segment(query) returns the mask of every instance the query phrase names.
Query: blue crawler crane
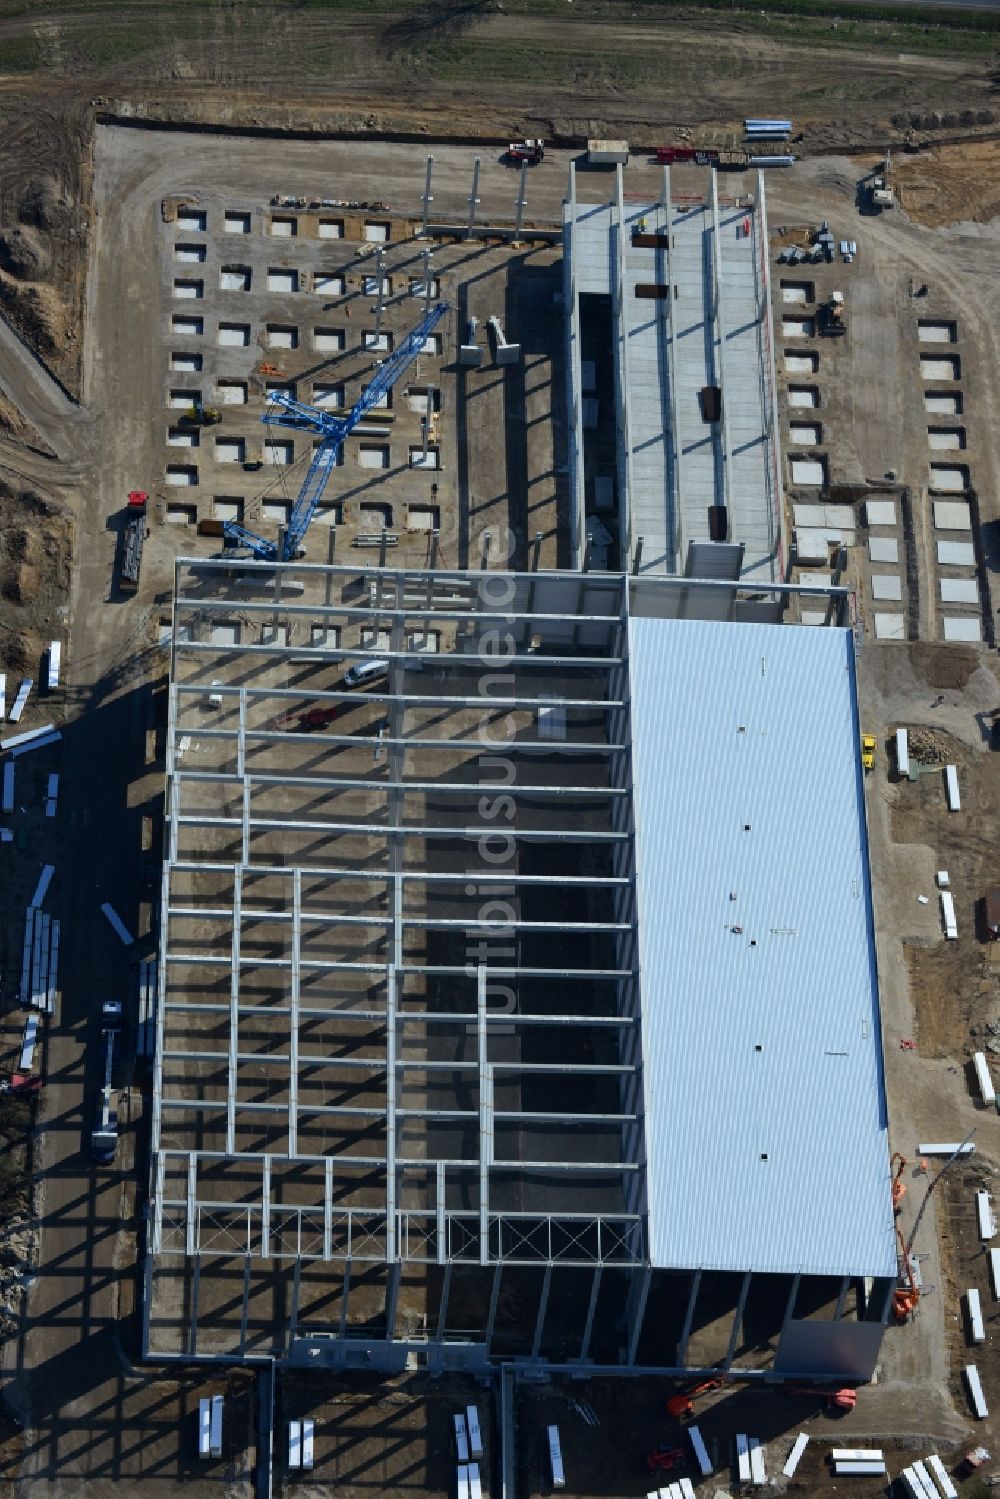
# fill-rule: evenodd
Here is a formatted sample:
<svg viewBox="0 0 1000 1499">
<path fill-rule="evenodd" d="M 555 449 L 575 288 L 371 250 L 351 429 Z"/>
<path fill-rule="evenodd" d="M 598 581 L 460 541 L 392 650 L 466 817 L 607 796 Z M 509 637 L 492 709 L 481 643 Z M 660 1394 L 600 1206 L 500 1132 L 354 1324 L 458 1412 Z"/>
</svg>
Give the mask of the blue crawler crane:
<svg viewBox="0 0 1000 1499">
<path fill-rule="evenodd" d="M 275 393 L 262 419 L 265 423 L 291 427 L 315 433 L 321 437 L 292 510 L 281 548 L 280 561 L 290 561 L 298 555 L 345 440 L 397 381 L 423 349 L 426 341 L 449 308 L 449 303 L 439 303 L 409 333 L 395 352 L 380 365 L 358 401 L 346 417 L 336 417 L 298 400 L 284 392 Z M 223 532 L 228 542 L 247 547 L 259 560 L 279 561 L 278 544 L 260 537 L 233 521 L 226 521 Z"/>
</svg>

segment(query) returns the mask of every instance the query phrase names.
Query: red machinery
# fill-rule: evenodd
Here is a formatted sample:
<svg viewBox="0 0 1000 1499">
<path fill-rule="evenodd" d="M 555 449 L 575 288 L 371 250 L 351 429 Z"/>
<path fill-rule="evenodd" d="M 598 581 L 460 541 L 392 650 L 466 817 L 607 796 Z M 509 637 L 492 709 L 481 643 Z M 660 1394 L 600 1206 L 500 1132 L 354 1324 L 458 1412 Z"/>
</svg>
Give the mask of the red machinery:
<svg viewBox="0 0 1000 1499">
<path fill-rule="evenodd" d="M 784 1394 L 815 1397 L 823 1401 L 832 1412 L 849 1412 L 855 1408 L 857 1400 L 857 1392 L 849 1388 L 844 1388 L 837 1390 L 821 1387 L 810 1387 L 790 1387 L 783 1390 Z"/>
<path fill-rule="evenodd" d="M 899 1152 L 895 1152 L 892 1156 L 890 1162 L 890 1170 L 897 1161 L 898 1163 L 892 1183 L 892 1200 L 894 1213 L 898 1215 L 901 1210 L 902 1201 L 907 1192 L 907 1185 L 900 1179 L 909 1161 Z"/>
<path fill-rule="evenodd" d="M 694 1399 L 723 1387 L 726 1381 L 721 1375 L 699 1383 L 690 1387 L 685 1391 L 669 1397 L 666 1402 L 666 1411 L 671 1417 L 682 1421 L 690 1419 L 694 1414 Z"/>
<path fill-rule="evenodd" d="M 539 138 L 509 143 L 503 159 L 512 164 L 526 163 L 530 166 L 539 164 L 543 161 L 545 152 L 543 140 Z"/>
<path fill-rule="evenodd" d="M 275 722 L 275 726 L 296 725 L 301 732 L 313 732 L 327 727 L 335 718 L 340 710 L 340 703 L 324 706 L 314 706 L 302 712 L 297 711 L 279 718 Z"/>
<path fill-rule="evenodd" d="M 697 148 L 680 144 L 656 147 L 656 164 L 691 163 L 704 166 L 717 164 L 721 155 L 717 149 L 707 148 Z"/>
<path fill-rule="evenodd" d="M 31 1094 L 40 1092 L 42 1087 L 42 1081 L 41 1077 L 24 1073 L 15 1072 L 11 1077 L 0 1080 L 0 1094 L 11 1093 L 18 1093 Z"/>
<path fill-rule="evenodd" d="M 670 1471 L 685 1461 L 685 1454 L 682 1449 L 670 1447 L 666 1444 L 660 1444 L 649 1453 L 646 1460 L 647 1468 L 651 1474 Z"/>
</svg>

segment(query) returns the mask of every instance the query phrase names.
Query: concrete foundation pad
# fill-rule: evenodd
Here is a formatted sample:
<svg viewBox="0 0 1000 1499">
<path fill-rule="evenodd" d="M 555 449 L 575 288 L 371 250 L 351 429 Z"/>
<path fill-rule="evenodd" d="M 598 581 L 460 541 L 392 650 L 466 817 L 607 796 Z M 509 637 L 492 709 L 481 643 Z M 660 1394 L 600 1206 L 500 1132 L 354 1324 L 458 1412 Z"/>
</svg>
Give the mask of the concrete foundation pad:
<svg viewBox="0 0 1000 1499">
<path fill-rule="evenodd" d="M 940 596 L 943 603 L 952 603 L 978 605 L 979 599 L 978 585 L 975 579 L 941 578 L 939 582 Z"/>
<path fill-rule="evenodd" d="M 942 619 L 943 637 L 946 641 L 965 642 L 981 642 L 981 625 L 978 617 L 954 617 L 944 616 Z"/>
<path fill-rule="evenodd" d="M 975 567 L 975 551 L 973 543 L 969 542 L 948 541 L 939 539 L 936 543 L 936 551 L 938 565 L 968 567 Z"/>
<path fill-rule="evenodd" d="M 902 614 L 890 613 L 876 613 L 874 619 L 876 640 L 906 640 L 905 618 Z"/>
<path fill-rule="evenodd" d="M 877 574 L 872 576 L 871 583 L 873 599 L 887 601 L 897 601 L 901 599 L 901 580 L 899 576 L 894 574 Z"/>
<path fill-rule="evenodd" d="M 795 541 L 797 560 L 800 565 L 818 563 L 826 565 L 829 561 L 829 549 L 831 540 L 838 542 L 842 539 L 839 532 L 829 532 L 821 528 L 797 528 L 795 532 Z"/>
<path fill-rule="evenodd" d="M 934 528 L 940 530 L 971 531 L 970 509 L 967 503 L 962 501 L 933 501 Z"/>
<path fill-rule="evenodd" d="M 826 610 L 801 609 L 800 614 L 800 620 L 802 625 L 816 626 L 822 626 L 826 618 Z"/>
<path fill-rule="evenodd" d="M 896 527 L 896 503 L 891 500 L 866 501 L 865 508 L 866 520 L 869 527 L 876 526 Z"/>
<path fill-rule="evenodd" d="M 872 563 L 893 564 L 898 563 L 898 544 L 896 538 L 877 538 L 871 537 L 868 542 L 869 558 Z"/>
<path fill-rule="evenodd" d="M 832 583 L 832 574 L 828 571 L 810 571 L 798 569 L 795 581 L 800 584 L 808 586 L 830 587 Z"/>
</svg>

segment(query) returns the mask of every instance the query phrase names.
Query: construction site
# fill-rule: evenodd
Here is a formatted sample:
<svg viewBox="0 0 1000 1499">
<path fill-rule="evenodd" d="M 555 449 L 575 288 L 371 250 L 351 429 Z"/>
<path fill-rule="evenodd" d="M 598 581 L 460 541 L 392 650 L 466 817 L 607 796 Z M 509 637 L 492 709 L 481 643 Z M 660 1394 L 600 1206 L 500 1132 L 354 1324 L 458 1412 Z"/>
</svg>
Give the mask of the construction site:
<svg viewBox="0 0 1000 1499">
<path fill-rule="evenodd" d="M 1000 760 L 996 633 L 999 250 L 990 211 L 956 203 L 954 152 L 811 151 L 821 126 L 772 116 L 698 125 L 648 145 L 538 128 L 473 142 L 379 131 L 345 140 L 129 116 L 103 93 L 79 192 L 23 201 L 0 243 L 0 288 L 27 284 L 9 259 L 80 234 L 79 321 L 47 342 L 24 315 L 29 293 L 0 299 L 0 598 L 5 855 L 0 1312 L 5 1330 L 0 1479 L 20 1496 L 135 1486 L 372 1495 L 697 1499 L 758 1487 L 980 1499 L 1000 1472 L 1000 1269 L 996 1215 Z"/>
</svg>

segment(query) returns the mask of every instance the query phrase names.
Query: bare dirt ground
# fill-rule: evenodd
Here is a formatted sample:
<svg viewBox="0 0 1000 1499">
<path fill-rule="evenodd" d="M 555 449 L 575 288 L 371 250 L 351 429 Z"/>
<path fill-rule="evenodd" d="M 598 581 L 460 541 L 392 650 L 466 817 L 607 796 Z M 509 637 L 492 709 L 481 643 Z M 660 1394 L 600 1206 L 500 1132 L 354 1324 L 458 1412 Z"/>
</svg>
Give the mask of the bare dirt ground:
<svg viewBox="0 0 1000 1499">
<path fill-rule="evenodd" d="M 934 228 L 964 220 L 985 224 L 1000 214 L 1000 141 L 985 141 L 939 147 L 913 156 L 897 155 L 892 162 L 892 179 L 901 205 L 910 219 Z"/>
<path fill-rule="evenodd" d="M 798 155 L 995 130 L 998 121 L 990 33 L 904 21 L 691 10 L 637 2 L 626 11 L 609 0 L 578 0 L 571 9 L 540 0 L 382 0 L 378 6 L 180 4 L 177 18 L 142 0 L 115 6 L 95 0 L 88 6 L 48 4 L 39 16 L 19 6 L 0 7 L 0 114 L 6 147 L 0 159 L 0 307 L 74 391 L 79 384 L 84 261 L 90 229 L 93 123 L 99 109 L 141 119 L 287 130 L 503 140 L 527 133 L 581 143 L 588 135 L 624 136 L 647 147 L 698 126 L 714 132 L 739 129 L 743 114 L 770 110 L 795 116 Z M 994 191 L 971 179 L 972 196 Z"/>
</svg>

